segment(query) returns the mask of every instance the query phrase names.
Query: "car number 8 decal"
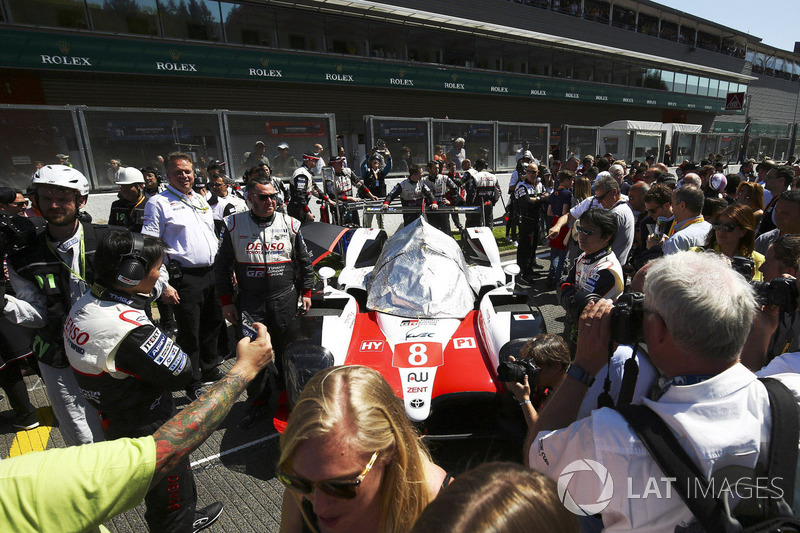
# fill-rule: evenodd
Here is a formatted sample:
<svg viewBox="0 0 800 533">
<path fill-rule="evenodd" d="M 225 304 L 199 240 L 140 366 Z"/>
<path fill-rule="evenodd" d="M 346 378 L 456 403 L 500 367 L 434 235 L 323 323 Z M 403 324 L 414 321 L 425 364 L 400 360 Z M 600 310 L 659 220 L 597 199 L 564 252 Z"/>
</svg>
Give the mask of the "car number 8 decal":
<svg viewBox="0 0 800 533">
<path fill-rule="evenodd" d="M 428 360 L 427 352 L 427 346 L 423 343 L 414 343 L 409 348 L 409 355 L 408 360 L 409 364 L 416 366 L 420 366 L 426 364 Z"/>
<path fill-rule="evenodd" d="M 443 365 L 443 360 L 442 347 L 440 343 L 428 342 L 412 342 L 407 343 L 400 343 L 395 346 L 392 362 L 392 366 L 398 368 L 408 368 L 431 367 L 439 366 Z"/>
</svg>

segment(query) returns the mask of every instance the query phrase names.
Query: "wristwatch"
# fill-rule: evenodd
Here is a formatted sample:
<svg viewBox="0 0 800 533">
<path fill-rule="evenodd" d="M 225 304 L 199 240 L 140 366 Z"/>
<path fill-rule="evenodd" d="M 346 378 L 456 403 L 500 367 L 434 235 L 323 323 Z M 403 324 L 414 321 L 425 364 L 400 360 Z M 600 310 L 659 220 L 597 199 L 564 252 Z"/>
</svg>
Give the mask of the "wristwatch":
<svg viewBox="0 0 800 533">
<path fill-rule="evenodd" d="M 595 380 L 593 376 L 585 370 L 579 366 L 572 363 L 567 369 L 566 374 L 574 379 L 587 386 L 587 387 L 591 387 Z"/>
</svg>

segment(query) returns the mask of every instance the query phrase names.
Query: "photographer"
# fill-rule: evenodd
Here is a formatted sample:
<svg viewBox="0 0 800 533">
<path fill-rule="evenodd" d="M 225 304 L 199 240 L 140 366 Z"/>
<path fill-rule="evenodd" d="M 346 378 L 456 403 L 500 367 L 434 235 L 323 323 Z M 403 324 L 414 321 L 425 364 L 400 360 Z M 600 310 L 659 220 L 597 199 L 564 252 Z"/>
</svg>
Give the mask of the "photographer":
<svg viewBox="0 0 800 533">
<path fill-rule="evenodd" d="M 781 354 L 800 351 L 800 322 L 797 315 L 797 292 L 791 283 L 797 275 L 800 258 L 800 235 L 787 235 L 779 238 L 768 247 L 765 260 L 760 269 L 765 281 L 756 285 L 760 306 L 755 318 L 752 330 L 741 356 L 742 363 L 753 371 L 759 370 Z"/>
<path fill-rule="evenodd" d="M 655 261 L 645 279 L 643 309 L 644 336 L 652 362 L 667 379 L 656 401 L 643 399 L 635 402 L 648 408 L 680 437 L 681 447 L 704 476 L 713 475 L 729 465 L 753 469 L 765 458 L 771 444 L 768 435 L 772 419 L 766 387 L 738 361 L 753 318 L 755 302 L 751 286 L 718 255 L 679 252 Z M 576 421 L 579 405 L 606 361 L 606 352 L 611 336 L 613 303 L 606 299 L 587 306 L 581 316 L 577 353 L 565 380 L 539 414 L 526 440 L 526 464 L 555 480 L 576 460 L 601 462 L 605 476 L 575 474 L 581 479 L 568 485 L 571 499 L 576 502 L 595 502 L 606 484 L 605 471 L 612 480 L 629 480 L 628 490 L 610 491 L 601 511 L 604 527 L 614 531 L 631 530 L 672 531 L 676 525 L 690 525 L 694 516 L 675 490 L 660 489 L 661 498 L 631 498 L 628 494 L 643 494 L 649 479 L 663 479 L 663 472 L 622 415 L 613 409 L 597 409 L 588 418 Z M 783 374 L 778 379 L 790 389 L 795 399 L 800 396 L 800 376 Z M 709 323 L 727 335 L 708 335 Z M 705 275 L 676 276 L 675 272 L 701 272 Z"/>
</svg>

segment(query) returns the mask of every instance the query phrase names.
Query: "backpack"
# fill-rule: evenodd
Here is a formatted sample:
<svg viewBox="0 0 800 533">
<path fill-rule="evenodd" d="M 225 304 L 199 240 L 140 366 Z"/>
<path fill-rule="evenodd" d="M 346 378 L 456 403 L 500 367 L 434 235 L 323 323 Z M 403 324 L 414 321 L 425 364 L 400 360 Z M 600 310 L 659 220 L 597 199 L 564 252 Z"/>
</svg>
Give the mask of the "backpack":
<svg viewBox="0 0 800 533">
<path fill-rule="evenodd" d="M 713 489 L 681 446 L 669 428 L 660 417 L 645 405 L 629 405 L 616 408 L 639 437 L 651 456 L 667 477 L 673 478 L 672 486 L 693 514 L 696 520 L 688 527 L 676 526 L 675 532 L 698 532 L 715 533 L 800 532 L 800 519 L 796 518 L 792 510 L 800 433 L 800 410 L 792 392 L 780 381 L 770 378 L 759 378 L 768 391 L 772 421 L 769 452 L 766 470 L 760 465 L 756 465 L 755 476 L 770 479 L 770 486 L 782 492 L 782 497 L 743 498 L 732 512 L 727 501 L 713 495 Z M 696 487 L 694 494 L 689 494 L 688 487 Z M 753 496 L 758 491 L 749 491 Z"/>
</svg>

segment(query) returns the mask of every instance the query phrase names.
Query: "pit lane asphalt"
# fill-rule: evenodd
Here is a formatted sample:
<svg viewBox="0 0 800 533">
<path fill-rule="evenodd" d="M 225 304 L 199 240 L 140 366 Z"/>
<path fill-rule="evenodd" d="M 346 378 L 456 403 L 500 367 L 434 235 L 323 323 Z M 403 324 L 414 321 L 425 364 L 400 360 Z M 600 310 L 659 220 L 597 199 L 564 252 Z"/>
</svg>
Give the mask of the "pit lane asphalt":
<svg viewBox="0 0 800 533">
<path fill-rule="evenodd" d="M 283 486 L 274 478 L 274 471 L 279 455 L 279 436 L 273 428 L 271 414 L 244 431 L 236 426 L 246 410 L 246 395 L 242 395 L 225 421 L 190 457 L 196 482 L 199 508 L 219 500 L 226 506 L 218 522 L 209 528 L 209 532 L 252 532 L 279 531 Z M 25 377 L 32 402 L 39 408 L 38 415 L 43 424 L 35 430 L 15 433 L 11 424 L 10 407 L 5 397 L 0 403 L 0 457 L 4 458 L 31 450 L 64 447 L 65 443 L 54 423 L 48 400 L 40 379 L 36 376 Z M 498 460 L 521 461 L 521 440 L 498 439 L 449 440 L 427 441 L 435 460 L 453 475 L 487 461 Z M 517 285 L 519 290 L 527 290 L 533 304 L 541 310 L 548 332 L 560 334 L 563 330 L 563 311 L 558 305 L 554 290 L 546 287 L 544 282 L 549 264 L 547 257 L 549 248 L 540 244 L 537 249 L 539 263 L 545 267 L 537 271 L 537 279 L 531 288 Z M 136 533 L 148 531 L 143 515 L 144 504 L 109 521 L 106 526 L 111 532 Z M 179 409 L 189 403 L 183 393 L 174 393 Z M 513 262 L 516 250 L 501 255 L 504 262 Z M 234 360 L 227 360 L 221 367 L 227 371 L 232 365 Z"/>
</svg>

